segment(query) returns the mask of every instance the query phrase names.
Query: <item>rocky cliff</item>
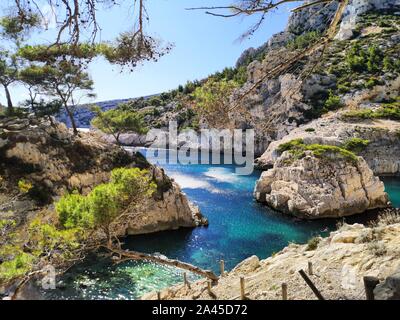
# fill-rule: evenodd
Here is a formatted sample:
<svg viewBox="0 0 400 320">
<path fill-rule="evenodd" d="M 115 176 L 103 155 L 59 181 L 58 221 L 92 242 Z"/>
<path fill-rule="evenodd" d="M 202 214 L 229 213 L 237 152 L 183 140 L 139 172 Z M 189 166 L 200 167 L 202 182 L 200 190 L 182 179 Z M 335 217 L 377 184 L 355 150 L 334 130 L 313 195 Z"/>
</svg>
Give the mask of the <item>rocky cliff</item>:
<svg viewBox="0 0 400 320">
<path fill-rule="evenodd" d="M 314 144 L 314 151 L 302 151 L 301 155 L 293 154 L 288 151 L 284 152 L 276 161 L 273 168 L 263 172 L 256 185 L 254 193 L 257 200 L 277 210 L 302 218 L 312 219 L 325 218 L 334 218 L 356 214 L 369 210 L 388 206 L 388 198 L 385 192 L 383 183 L 374 175 L 363 158 L 354 156 L 336 148 L 325 149 Z"/>
<path fill-rule="evenodd" d="M 282 138 L 295 128 L 331 111 L 346 105 L 356 105 L 367 102 L 381 102 L 389 98 L 382 94 L 367 94 L 380 85 L 384 94 L 397 94 L 400 87 L 392 88 L 393 82 L 399 75 L 399 68 L 384 68 L 383 60 L 399 60 L 399 4 L 397 0 L 385 1 L 350 1 L 339 30 L 345 29 L 344 33 L 352 32 L 351 39 L 339 37 L 324 48 L 324 52 L 317 50 L 296 63 L 289 66 L 279 76 L 271 78 L 267 76 L 269 72 L 292 57 L 295 52 L 300 53 L 317 42 L 322 30 L 336 8 L 334 3 L 320 11 L 316 6 L 295 14 L 290 18 L 287 30 L 275 37 L 283 40 L 277 45 L 265 45 L 256 55 L 247 58 L 250 62 L 247 68 L 247 82 L 234 93 L 233 102 L 238 110 L 229 116 L 235 127 L 254 128 L 256 133 L 256 154 L 261 155 L 271 142 Z M 365 66 L 354 64 L 354 48 L 359 46 L 367 51 L 374 46 L 381 50 L 381 64 L 377 68 L 367 67 L 368 62 L 366 57 Z M 332 96 L 339 97 L 341 103 L 333 104 L 329 101 Z M 346 24 L 348 18 L 352 20 L 351 27 Z M 296 34 L 291 30 L 298 30 Z"/>
<path fill-rule="evenodd" d="M 167 177 L 162 169 L 152 166 L 138 153 L 130 154 L 117 146 L 107 143 L 94 133 L 81 133 L 77 136 L 73 136 L 65 125 L 56 122 L 52 125 L 48 122 L 33 118 L 23 119 L 6 119 L 0 119 L 0 218 L 12 218 L 23 223 L 30 213 L 49 205 L 62 194 L 76 190 L 84 194 L 88 193 L 93 187 L 108 180 L 112 169 L 124 166 L 146 168 L 151 172 L 157 185 L 157 191 L 152 201 L 137 215 L 133 221 L 128 221 L 125 229 L 120 234 L 138 234 L 182 227 L 194 227 L 206 222 L 196 207 L 189 202 L 177 184 Z"/>
<path fill-rule="evenodd" d="M 240 300 L 240 276 L 245 278 L 245 295 L 252 300 L 282 300 L 282 284 L 287 283 L 288 300 L 309 300 L 317 299 L 298 272 L 301 268 L 308 273 L 308 262 L 312 263 L 312 274 L 308 274 L 325 299 L 334 300 L 362 300 L 366 298 L 363 283 L 363 276 L 375 276 L 382 282 L 375 290 L 376 299 L 394 298 L 399 291 L 399 282 L 396 276 L 400 262 L 400 253 L 398 249 L 400 242 L 400 226 L 398 213 L 384 215 L 377 223 L 369 227 L 358 224 L 342 226 L 338 231 L 332 232 L 328 238 L 314 238 L 306 245 L 291 244 L 276 254 L 264 260 L 260 260 L 255 256 L 246 259 L 219 279 L 218 283 L 211 286 L 211 296 L 207 289 L 207 281 L 203 279 L 190 284 L 190 288 L 182 284 L 161 291 L 161 299 L 165 300 L 180 299 L 194 300 L 201 299 L 210 300 L 214 299 L 231 300 Z M 142 299 L 158 299 L 155 293 L 146 294 Z"/>
<path fill-rule="evenodd" d="M 282 139 L 272 142 L 262 156 L 255 160 L 256 166 L 262 169 L 267 169 L 273 166 L 279 156 L 278 147 L 283 144 L 292 140 L 301 139 L 308 144 L 319 144 L 335 146 L 341 146 L 353 138 L 363 139 L 367 141 L 367 145 L 358 150 L 358 154 L 364 158 L 375 175 L 397 175 L 400 171 L 400 164 L 398 156 L 400 149 L 400 122 L 388 119 L 350 119 L 346 117 L 347 111 L 335 113 L 311 122 L 292 131 Z M 366 110 L 375 108 L 379 108 L 379 104 L 366 104 L 362 110 Z"/>
</svg>

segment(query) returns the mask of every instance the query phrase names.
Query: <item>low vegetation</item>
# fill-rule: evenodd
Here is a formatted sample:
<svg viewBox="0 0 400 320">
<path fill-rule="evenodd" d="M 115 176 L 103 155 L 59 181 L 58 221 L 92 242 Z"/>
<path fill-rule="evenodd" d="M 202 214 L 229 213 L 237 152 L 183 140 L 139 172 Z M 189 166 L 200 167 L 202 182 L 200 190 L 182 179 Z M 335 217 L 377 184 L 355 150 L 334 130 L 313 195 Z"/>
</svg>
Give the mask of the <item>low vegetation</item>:
<svg viewBox="0 0 400 320">
<path fill-rule="evenodd" d="M 330 154 L 334 154 L 338 157 L 342 158 L 348 161 L 355 162 L 357 161 L 357 155 L 351 151 L 341 147 L 333 146 L 329 145 L 313 144 L 305 144 L 303 139 L 296 139 L 280 145 L 277 150 L 280 153 L 287 151 L 292 155 L 294 159 L 301 159 L 306 155 L 306 151 L 311 151 L 315 156 L 320 158 L 329 156 Z"/>
<path fill-rule="evenodd" d="M 321 238 L 319 237 L 313 237 L 308 240 L 306 250 L 309 251 L 313 251 L 317 249 L 319 244 L 321 240 Z"/>
<path fill-rule="evenodd" d="M 321 33 L 317 31 L 311 31 L 302 34 L 298 36 L 292 40 L 288 42 L 287 47 L 287 48 L 291 50 L 304 49 L 309 47 L 316 42 L 321 39 Z"/>
<path fill-rule="evenodd" d="M 342 117 L 345 121 L 347 119 L 349 120 L 356 119 L 360 120 L 383 119 L 396 120 L 400 120 L 400 98 L 396 98 L 393 102 L 383 104 L 379 107 L 375 109 L 362 109 L 349 111 L 343 114 Z"/>
<path fill-rule="evenodd" d="M 156 191 L 156 186 L 150 174 L 147 170 L 119 168 L 112 171 L 111 181 L 96 187 L 86 196 L 75 193 L 64 195 L 56 204 L 56 214 L 44 211 L 20 230 L 14 220 L 0 220 L 0 283 L 4 284 L 20 277 L 32 274 L 49 264 L 61 269 L 83 258 L 89 245 L 92 249 L 102 244 L 102 239 L 106 239 L 106 246 L 111 246 L 118 230 L 118 224 L 130 215 L 135 213 L 140 205 L 144 203 Z"/>
<path fill-rule="evenodd" d="M 344 149 L 357 153 L 361 152 L 369 145 L 370 141 L 365 139 L 357 138 L 351 138 L 347 140 L 342 146 Z"/>
</svg>

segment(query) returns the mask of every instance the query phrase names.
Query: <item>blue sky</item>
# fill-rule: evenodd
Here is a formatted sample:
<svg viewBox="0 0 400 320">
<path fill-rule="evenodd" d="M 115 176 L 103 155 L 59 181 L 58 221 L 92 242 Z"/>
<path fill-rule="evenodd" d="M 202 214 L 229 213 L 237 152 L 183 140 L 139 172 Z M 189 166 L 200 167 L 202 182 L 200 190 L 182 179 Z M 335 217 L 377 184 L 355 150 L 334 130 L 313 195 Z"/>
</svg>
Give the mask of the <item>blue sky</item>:
<svg viewBox="0 0 400 320">
<path fill-rule="evenodd" d="M 147 7 L 150 17 L 150 21 L 146 28 L 152 35 L 174 44 L 173 50 L 157 62 L 149 62 L 131 72 L 122 71 L 119 67 L 112 66 L 101 60 L 94 61 L 90 66 L 90 72 L 95 84 L 96 101 L 135 97 L 158 93 L 175 88 L 189 80 L 201 79 L 214 72 L 229 66 L 233 66 L 240 55 L 246 48 L 259 46 L 268 40 L 271 35 L 284 29 L 291 9 L 287 6 L 271 14 L 256 34 L 249 39 L 241 42 L 236 40 L 256 21 L 256 16 L 251 17 L 227 19 L 210 16 L 201 11 L 189 11 L 184 8 L 213 5 L 228 5 L 232 0 L 211 1 L 207 0 L 147 0 Z M 127 30 L 133 23 L 132 12 L 133 8 L 127 4 L 113 10 L 99 8 L 98 18 L 102 25 L 101 40 L 110 40 L 119 32 Z M 14 103 L 24 99 L 25 92 L 22 88 L 12 87 L 12 91 Z M 50 36 L 55 35 L 50 33 L 33 36 L 32 41 L 38 43 L 44 41 Z M 4 93 L 0 90 L 1 103 L 5 104 Z"/>
</svg>

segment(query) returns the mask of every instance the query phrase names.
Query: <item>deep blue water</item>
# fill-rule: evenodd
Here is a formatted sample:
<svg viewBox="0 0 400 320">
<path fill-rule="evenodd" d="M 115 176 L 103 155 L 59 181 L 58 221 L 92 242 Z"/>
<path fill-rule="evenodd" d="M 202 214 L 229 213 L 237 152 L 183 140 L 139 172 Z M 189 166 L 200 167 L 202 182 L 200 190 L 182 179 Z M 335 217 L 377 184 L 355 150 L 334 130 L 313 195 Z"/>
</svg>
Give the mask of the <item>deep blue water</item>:
<svg viewBox="0 0 400 320">
<path fill-rule="evenodd" d="M 325 234 L 336 226 L 337 220 L 304 221 L 285 216 L 255 202 L 252 195 L 254 185 L 260 174 L 257 170 L 251 176 L 239 176 L 234 173 L 235 165 L 174 165 L 168 164 L 163 166 L 169 176 L 178 182 L 190 200 L 199 206 L 202 212 L 209 220 L 209 226 L 192 229 L 183 229 L 140 236 L 132 236 L 125 240 L 126 247 L 134 250 L 151 253 L 159 252 L 168 257 L 191 263 L 206 269 L 211 269 L 218 273 L 220 259 L 225 260 L 226 269 L 230 269 L 247 257 L 254 255 L 265 258 L 285 247 L 289 242 L 304 243 L 311 237 L 318 234 Z M 75 267 L 61 279 L 66 288 L 49 292 L 48 298 L 87 299 L 134 299 L 146 292 L 156 290 L 182 281 L 182 272 L 172 268 L 144 262 L 128 262 L 115 266 L 106 259 L 96 256 Z M 388 191 L 398 196 L 396 204 L 400 205 L 400 180 L 392 180 Z M 368 213 L 361 216 L 349 218 L 347 222 L 362 222 L 369 218 Z"/>
</svg>

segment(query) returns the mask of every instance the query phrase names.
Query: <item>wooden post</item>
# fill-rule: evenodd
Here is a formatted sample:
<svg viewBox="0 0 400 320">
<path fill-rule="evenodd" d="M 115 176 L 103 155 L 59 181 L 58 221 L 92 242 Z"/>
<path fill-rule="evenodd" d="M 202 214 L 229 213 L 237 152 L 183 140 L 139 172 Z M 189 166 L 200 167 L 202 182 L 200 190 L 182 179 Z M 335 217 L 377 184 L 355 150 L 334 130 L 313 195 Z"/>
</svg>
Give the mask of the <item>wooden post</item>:
<svg viewBox="0 0 400 320">
<path fill-rule="evenodd" d="M 366 295 L 366 299 L 369 300 L 375 300 L 374 294 L 374 290 L 379 283 L 379 279 L 375 277 L 371 276 L 366 276 L 363 278 Z"/>
<path fill-rule="evenodd" d="M 321 293 L 320 292 L 304 271 L 305 270 L 300 270 L 299 272 L 300 274 L 307 284 L 312 290 L 319 300 L 325 300 Z"/>
<path fill-rule="evenodd" d="M 309 275 L 313 275 L 313 266 L 311 261 L 308 261 L 308 273 Z"/>
<path fill-rule="evenodd" d="M 224 260 L 220 260 L 220 273 L 221 277 L 223 277 L 225 272 L 224 269 Z"/>
<path fill-rule="evenodd" d="M 244 277 L 240 277 L 240 294 L 241 300 L 246 300 L 245 289 L 245 281 Z"/>
<path fill-rule="evenodd" d="M 183 274 L 184 281 L 184 285 L 188 287 L 189 289 L 191 288 L 190 283 L 187 278 L 187 274 L 185 271 Z"/>
<path fill-rule="evenodd" d="M 286 283 L 282 283 L 282 300 L 288 300 L 287 291 L 287 285 Z"/>
<path fill-rule="evenodd" d="M 161 293 L 159 292 L 157 292 L 157 300 L 161 300 Z"/>
<path fill-rule="evenodd" d="M 217 297 L 215 293 L 211 290 L 212 285 L 212 281 L 210 280 L 208 280 L 207 283 L 207 291 L 210 296 L 214 299 L 217 299 Z"/>
</svg>

